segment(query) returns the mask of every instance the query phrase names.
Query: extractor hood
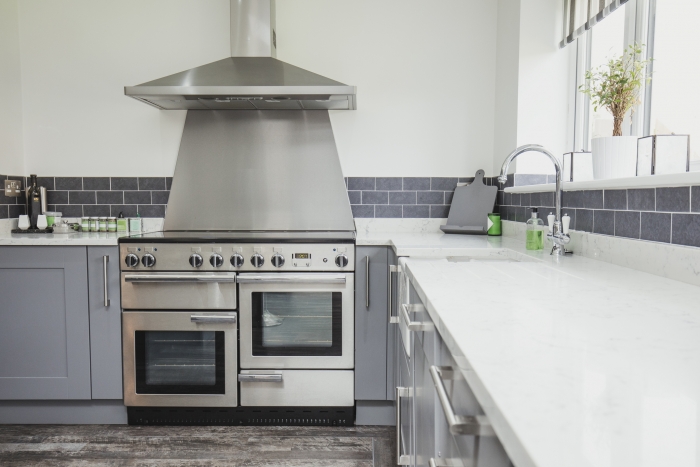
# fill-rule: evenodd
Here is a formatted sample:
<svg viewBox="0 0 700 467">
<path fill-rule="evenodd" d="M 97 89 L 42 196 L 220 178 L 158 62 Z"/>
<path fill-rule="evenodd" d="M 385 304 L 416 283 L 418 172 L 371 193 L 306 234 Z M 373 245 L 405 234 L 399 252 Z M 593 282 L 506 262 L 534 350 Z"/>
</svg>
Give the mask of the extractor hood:
<svg viewBox="0 0 700 467">
<path fill-rule="evenodd" d="M 276 59 L 275 0 L 231 0 L 231 57 L 138 85 L 124 87 L 126 95 L 163 110 L 266 110 L 270 109 L 309 110 L 356 110 L 356 88 L 330 79 Z"/>
</svg>

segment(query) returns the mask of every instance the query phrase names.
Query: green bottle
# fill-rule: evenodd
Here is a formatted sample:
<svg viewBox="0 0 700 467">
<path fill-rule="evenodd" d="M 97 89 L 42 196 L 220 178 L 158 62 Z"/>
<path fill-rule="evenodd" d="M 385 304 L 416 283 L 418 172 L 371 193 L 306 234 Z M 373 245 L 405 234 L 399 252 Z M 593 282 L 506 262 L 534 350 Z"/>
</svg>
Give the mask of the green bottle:
<svg viewBox="0 0 700 467">
<path fill-rule="evenodd" d="M 538 212 L 537 208 L 532 208 L 531 217 L 526 223 L 526 250 L 542 250 L 544 243 L 543 238 L 544 232 L 543 228 L 544 224 L 542 220 L 538 218 Z"/>
</svg>

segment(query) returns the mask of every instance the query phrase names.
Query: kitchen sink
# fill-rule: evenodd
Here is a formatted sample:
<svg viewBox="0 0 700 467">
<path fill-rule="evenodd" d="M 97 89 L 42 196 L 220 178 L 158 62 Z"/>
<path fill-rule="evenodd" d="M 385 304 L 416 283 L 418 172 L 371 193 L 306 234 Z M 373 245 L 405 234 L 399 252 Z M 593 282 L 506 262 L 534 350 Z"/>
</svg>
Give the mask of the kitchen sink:
<svg viewBox="0 0 700 467">
<path fill-rule="evenodd" d="M 446 257 L 448 262 L 462 263 L 465 262 L 486 262 L 503 263 L 526 262 L 536 262 L 539 260 L 512 250 L 502 249 L 500 250 L 496 250 L 488 251 L 483 254 L 476 254 L 460 256 L 450 256 Z"/>
</svg>

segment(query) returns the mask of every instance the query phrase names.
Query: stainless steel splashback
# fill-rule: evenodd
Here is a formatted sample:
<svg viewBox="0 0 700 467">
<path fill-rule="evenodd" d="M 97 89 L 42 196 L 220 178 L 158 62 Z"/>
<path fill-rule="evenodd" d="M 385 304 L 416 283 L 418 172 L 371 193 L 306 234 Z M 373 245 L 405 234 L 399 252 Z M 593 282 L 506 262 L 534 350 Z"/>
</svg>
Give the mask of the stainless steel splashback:
<svg viewBox="0 0 700 467">
<path fill-rule="evenodd" d="M 328 111 L 295 111 L 275 110 L 239 112 L 225 111 L 189 111 L 186 119 L 164 224 L 164 230 L 202 230 L 325 231 L 354 231 L 355 227 L 329 118 Z"/>
</svg>

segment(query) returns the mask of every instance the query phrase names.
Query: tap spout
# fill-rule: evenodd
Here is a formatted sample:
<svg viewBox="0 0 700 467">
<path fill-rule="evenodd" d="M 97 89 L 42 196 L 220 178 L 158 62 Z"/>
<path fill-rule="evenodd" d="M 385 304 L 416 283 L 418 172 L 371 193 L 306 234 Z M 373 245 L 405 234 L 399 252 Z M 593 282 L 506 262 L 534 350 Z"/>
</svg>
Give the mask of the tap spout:
<svg viewBox="0 0 700 467">
<path fill-rule="evenodd" d="M 562 215 L 561 213 L 562 205 L 561 201 L 562 195 L 562 169 L 559 160 L 550 152 L 540 145 L 528 144 L 519 147 L 509 154 L 502 165 L 500 174 L 498 178 L 499 182 L 503 184 L 507 182 L 507 176 L 510 164 L 515 158 L 524 153 L 529 152 L 539 152 L 548 157 L 555 167 L 555 221 L 551 233 L 548 234 L 548 238 L 552 239 L 554 243 L 552 254 L 563 255 L 569 252 L 562 247 L 569 243 L 570 239 L 569 235 L 563 233 L 561 219 Z"/>
</svg>

